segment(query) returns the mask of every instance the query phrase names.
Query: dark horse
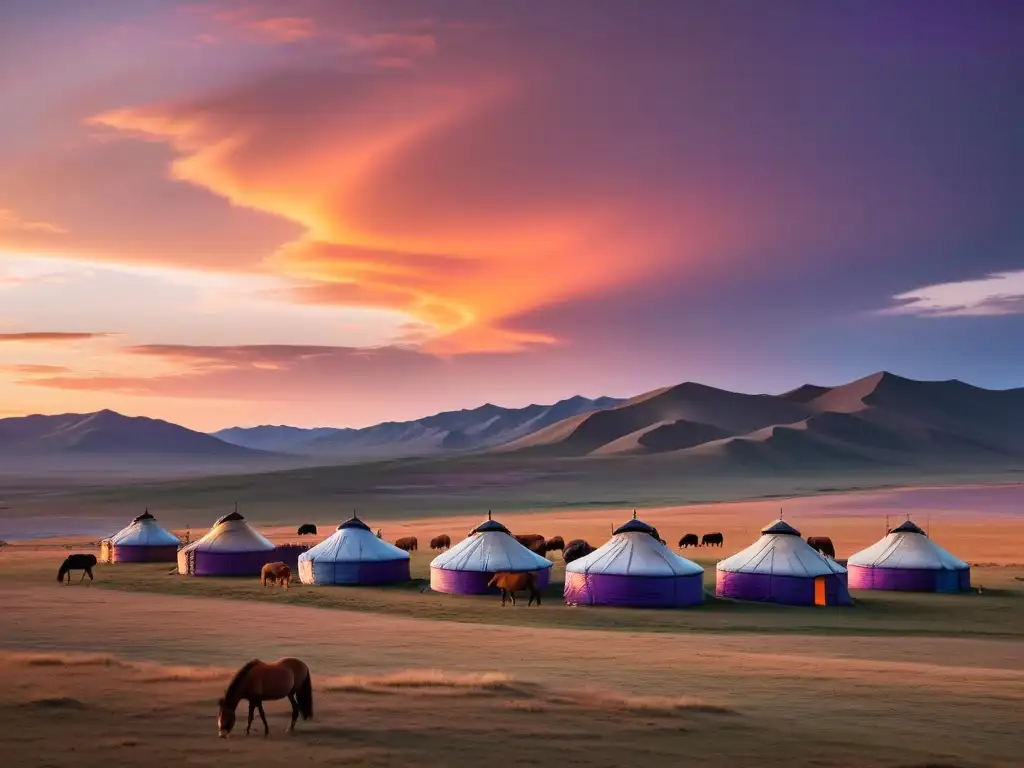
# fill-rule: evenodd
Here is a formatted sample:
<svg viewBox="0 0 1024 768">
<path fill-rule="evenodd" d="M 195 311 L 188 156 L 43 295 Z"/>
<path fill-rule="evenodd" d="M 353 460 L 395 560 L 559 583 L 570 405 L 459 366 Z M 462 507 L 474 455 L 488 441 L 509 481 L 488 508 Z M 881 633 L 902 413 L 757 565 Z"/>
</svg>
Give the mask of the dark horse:
<svg viewBox="0 0 1024 768">
<path fill-rule="evenodd" d="M 292 706 L 292 715 L 288 732 L 294 731 L 295 724 L 300 714 L 304 720 L 311 719 L 313 715 L 312 685 L 310 671 L 305 663 L 295 658 L 286 657 L 270 663 L 265 663 L 257 659 L 248 662 L 236 673 L 219 702 L 218 735 L 226 739 L 235 725 L 235 710 L 242 699 L 249 701 L 248 722 L 245 735 L 249 735 L 255 712 L 258 710 L 265 729 L 265 736 L 270 734 L 262 702 L 287 698 Z"/>
<path fill-rule="evenodd" d="M 679 541 L 678 548 L 684 548 L 692 546 L 697 547 L 699 543 L 698 535 L 690 533 L 682 537 Z"/>
<path fill-rule="evenodd" d="M 312 524 L 304 524 L 299 526 L 297 530 L 297 535 L 301 536 L 306 535 L 317 535 L 317 529 L 316 525 Z"/>
<path fill-rule="evenodd" d="M 702 535 L 701 546 L 723 546 L 724 540 L 723 534 L 719 532 L 715 532 Z"/>
<path fill-rule="evenodd" d="M 829 537 L 818 537 L 812 536 L 807 538 L 807 544 L 820 553 L 835 559 L 835 549 L 833 543 Z"/>
<path fill-rule="evenodd" d="M 97 559 L 95 555 L 89 554 L 71 554 L 63 562 L 59 570 L 57 578 L 57 582 L 63 582 L 66 574 L 68 583 L 72 582 L 70 572 L 73 570 L 82 570 L 83 572 L 80 582 L 88 575 L 91 581 L 95 579 L 91 568 L 97 565 Z"/>
</svg>

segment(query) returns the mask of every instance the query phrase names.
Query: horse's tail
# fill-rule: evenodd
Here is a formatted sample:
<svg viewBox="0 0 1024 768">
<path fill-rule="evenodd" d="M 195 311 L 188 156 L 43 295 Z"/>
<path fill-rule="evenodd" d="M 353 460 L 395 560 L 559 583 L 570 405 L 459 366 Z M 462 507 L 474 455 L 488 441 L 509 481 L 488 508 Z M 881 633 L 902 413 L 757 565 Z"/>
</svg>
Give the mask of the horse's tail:
<svg viewBox="0 0 1024 768">
<path fill-rule="evenodd" d="M 307 673 L 297 692 L 297 701 L 303 720 L 313 719 L 313 697 L 311 679 L 311 675 L 307 667 Z"/>
<path fill-rule="evenodd" d="M 59 582 L 63 582 L 64 578 L 68 572 L 70 570 L 66 561 L 61 565 L 58 573 L 57 580 Z"/>
</svg>

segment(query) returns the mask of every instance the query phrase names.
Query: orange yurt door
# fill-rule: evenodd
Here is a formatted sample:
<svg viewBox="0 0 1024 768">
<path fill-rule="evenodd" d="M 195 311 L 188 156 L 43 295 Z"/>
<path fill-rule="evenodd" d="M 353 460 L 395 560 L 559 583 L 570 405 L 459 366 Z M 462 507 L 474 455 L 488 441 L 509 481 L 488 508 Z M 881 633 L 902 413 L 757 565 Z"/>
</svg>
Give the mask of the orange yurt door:
<svg viewBox="0 0 1024 768">
<path fill-rule="evenodd" d="M 826 588 L 826 577 L 816 577 L 814 585 L 814 605 L 823 606 L 827 605 Z"/>
</svg>

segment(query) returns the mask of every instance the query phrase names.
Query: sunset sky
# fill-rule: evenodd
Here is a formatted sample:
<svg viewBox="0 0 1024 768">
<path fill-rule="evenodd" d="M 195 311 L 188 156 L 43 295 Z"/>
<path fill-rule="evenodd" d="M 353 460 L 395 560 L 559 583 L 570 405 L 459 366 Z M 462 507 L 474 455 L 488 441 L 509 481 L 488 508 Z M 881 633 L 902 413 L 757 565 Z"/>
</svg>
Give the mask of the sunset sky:
<svg viewBox="0 0 1024 768">
<path fill-rule="evenodd" d="M 349 0 L 34 0 L 0 6 L 0 416 L 112 409 L 206 429 L 265 423 L 359 426 L 492 402 L 516 406 L 579 394 L 625 396 L 688 379 L 749 392 L 778 392 L 808 381 L 831 385 L 883 369 L 918 378 L 959 378 L 990 387 L 1024 386 L 1024 2 L 777 2 Z"/>
</svg>

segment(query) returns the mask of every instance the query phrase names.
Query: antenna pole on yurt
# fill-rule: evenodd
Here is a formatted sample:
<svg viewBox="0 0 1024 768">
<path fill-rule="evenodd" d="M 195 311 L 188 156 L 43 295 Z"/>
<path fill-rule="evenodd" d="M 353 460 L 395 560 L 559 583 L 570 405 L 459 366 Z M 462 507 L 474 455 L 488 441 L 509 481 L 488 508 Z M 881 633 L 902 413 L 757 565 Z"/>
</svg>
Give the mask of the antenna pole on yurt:
<svg viewBox="0 0 1024 768">
<path fill-rule="evenodd" d="M 885 531 L 887 536 L 889 532 L 890 531 L 889 522 L 889 516 L 890 515 L 886 514 L 885 519 Z"/>
</svg>

